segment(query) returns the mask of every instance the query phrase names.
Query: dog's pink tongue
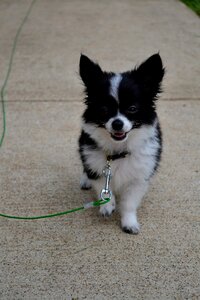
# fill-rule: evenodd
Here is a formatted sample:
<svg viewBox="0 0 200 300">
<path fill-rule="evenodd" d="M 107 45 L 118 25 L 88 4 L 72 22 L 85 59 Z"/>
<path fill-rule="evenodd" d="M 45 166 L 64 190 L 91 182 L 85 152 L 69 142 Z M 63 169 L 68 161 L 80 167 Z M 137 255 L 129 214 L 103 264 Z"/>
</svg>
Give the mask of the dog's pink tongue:
<svg viewBox="0 0 200 300">
<path fill-rule="evenodd" d="M 121 137 L 125 135 L 125 133 L 123 132 L 116 132 L 113 134 L 117 137 Z"/>
</svg>

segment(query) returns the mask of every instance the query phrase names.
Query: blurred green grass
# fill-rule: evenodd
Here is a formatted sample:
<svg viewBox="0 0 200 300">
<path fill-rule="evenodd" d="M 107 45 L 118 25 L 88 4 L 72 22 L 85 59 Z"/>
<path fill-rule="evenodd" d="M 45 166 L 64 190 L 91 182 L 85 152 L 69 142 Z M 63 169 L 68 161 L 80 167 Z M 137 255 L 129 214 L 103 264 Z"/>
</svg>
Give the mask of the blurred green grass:
<svg viewBox="0 0 200 300">
<path fill-rule="evenodd" d="M 195 12 L 196 12 L 199 17 L 200 15 L 200 0 L 180 0 L 185 4 Z"/>
</svg>

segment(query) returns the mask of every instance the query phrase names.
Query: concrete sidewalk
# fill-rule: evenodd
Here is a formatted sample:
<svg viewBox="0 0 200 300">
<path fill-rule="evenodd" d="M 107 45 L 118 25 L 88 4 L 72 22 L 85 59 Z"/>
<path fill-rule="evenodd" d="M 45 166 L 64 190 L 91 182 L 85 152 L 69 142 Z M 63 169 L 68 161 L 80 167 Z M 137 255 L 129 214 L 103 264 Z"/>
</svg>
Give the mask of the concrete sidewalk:
<svg viewBox="0 0 200 300">
<path fill-rule="evenodd" d="M 79 178 L 82 170 L 77 151 L 77 140 L 80 129 L 80 117 L 83 109 L 82 98 L 82 86 L 77 73 L 79 57 L 81 51 L 98 60 L 105 70 L 122 71 L 131 68 L 159 50 L 166 67 L 165 89 L 158 106 L 164 137 L 164 151 L 161 167 L 139 211 L 139 220 L 142 225 L 141 233 L 137 236 L 131 236 L 122 232 L 119 226 L 120 220 L 117 212 L 108 221 L 99 216 L 96 209 L 57 218 L 30 222 L 0 219 L 1 237 L 0 299 L 150 299 L 200 299 L 200 129 L 200 19 L 180 2 L 175 0 L 151 0 L 69 1 L 59 0 L 55 1 L 41 0 L 35 3 L 31 14 L 20 35 L 7 92 L 7 132 L 3 146 L 0 150 L 0 186 L 1 212 L 22 215 L 35 215 L 61 211 L 80 206 L 84 202 L 94 198 L 94 192 L 84 192 L 79 190 Z M 14 37 L 30 3 L 26 0 L 2 0 L 0 4 L 0 85 L 4 80 Z"/>
</svg>

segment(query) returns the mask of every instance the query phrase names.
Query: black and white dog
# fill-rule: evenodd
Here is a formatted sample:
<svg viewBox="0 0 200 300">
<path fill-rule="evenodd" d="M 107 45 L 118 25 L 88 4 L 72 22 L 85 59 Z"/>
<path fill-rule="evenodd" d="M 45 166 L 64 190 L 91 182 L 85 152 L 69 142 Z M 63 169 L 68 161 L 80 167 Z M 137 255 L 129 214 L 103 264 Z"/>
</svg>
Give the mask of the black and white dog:
<svg viewBox="0 0 200 300">
<path fill-rule="evenodd" d="M 111 201 L 100 207 L 100 213 L 104 216 L 110 216 L 116 207 L 115 201 L 116 197 L 120 197 L 120 204 L 121 224 L 123 231 L 135 234 L 139 232 L 140 226 L 137 220 L 137 209 L 140 204 L 142 199 L 148 188 L 150 179 L 157 169 L 161 157 L 162 145 L 161 131 L 156 111 L 156 102 L 158 95 L 161 91 L 161 84 L 164 74 L 163 64 L 159 54 L 154 54 L 139 66 L 128 72 L 119 73 L 103 72 L 99 65 L 90 60 L 87 56 L 81 54 L 80 61 L 80 75 L 85 87 L 85 100 L 86 108 L 82 117 L 82 131 L 79 140 L 79 151 L 83 166 L 83 175 L 81 179 L 81 188 L 88 189 L 93 186 L 99 196 L 101 190 L 105 184 L 105 178 L 101 173 L 106 164 L 108 156 L 111 160 L 111 168 L 112 172 L 111 187 L 113 194 Z"/>
</svg>

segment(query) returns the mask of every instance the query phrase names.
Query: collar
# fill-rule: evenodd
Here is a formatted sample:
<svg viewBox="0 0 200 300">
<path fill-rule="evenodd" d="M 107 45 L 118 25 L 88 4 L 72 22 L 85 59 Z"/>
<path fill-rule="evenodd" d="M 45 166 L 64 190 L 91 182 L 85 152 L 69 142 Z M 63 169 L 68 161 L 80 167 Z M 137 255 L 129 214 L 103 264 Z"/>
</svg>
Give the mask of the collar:
<svg viewBox="0 0 200 300">
<path fill-rule="evenodd" d="M 131 153 L 127 151 L 123 151 L 125 152 L 121 152 L 116 154 L 111 155 L 107 155 L 107 161 L 112 161 L 123 158 L 126 158 L 126 156 L 131 154 Z"/>
</svg>

